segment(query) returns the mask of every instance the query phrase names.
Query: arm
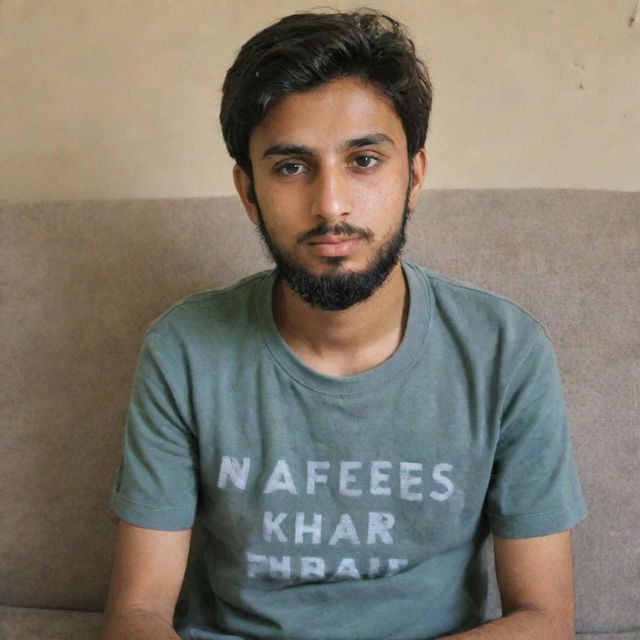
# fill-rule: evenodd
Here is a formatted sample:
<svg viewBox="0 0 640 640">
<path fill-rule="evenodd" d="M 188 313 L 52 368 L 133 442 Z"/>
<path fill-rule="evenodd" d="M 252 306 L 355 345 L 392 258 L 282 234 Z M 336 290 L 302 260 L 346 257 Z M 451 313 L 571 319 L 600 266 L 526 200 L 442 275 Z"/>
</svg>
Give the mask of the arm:
<svg viewBox="0 0 640 640">
<path fill-rule="evenodd" d="M 503 609 L 503 617 L 470 631 L 445 637 L 449 640 L 560 640 L 572 640 L 574 636 L 574 604 L 572 551 L 570 530 L 560 533 L 541 537 L 518 539 L 508 539 L 496 537 L 494 543 L 496 571 Z"/>
<path fill-rule="evenodd" d="M 179 531 L 162 531 L 137 527 L 120 521 L 119 531 L 108 599 L 103 626 L 102 640 L 180 640 L 172 627 L 173 613 L 185 573 L 191 534 L 191 530 Z"/>
</svg>

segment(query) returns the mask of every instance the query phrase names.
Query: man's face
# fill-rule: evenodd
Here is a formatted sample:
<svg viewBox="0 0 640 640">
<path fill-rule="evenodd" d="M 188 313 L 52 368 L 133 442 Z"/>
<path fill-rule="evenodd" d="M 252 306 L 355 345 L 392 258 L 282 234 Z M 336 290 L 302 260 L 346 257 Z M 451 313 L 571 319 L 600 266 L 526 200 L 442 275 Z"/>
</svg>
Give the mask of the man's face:
<svg viewBox="0 0 640 640">
<path fill-rule="evenodd" d="M 391 102 L 363 80 L 350 77 L 331 82 L 309 92 L 290 95 L 271 109 L 266 118 L 252 133 L 250 144 L 253 181 L 237 168 L 235 172 L 236 184 L 251 219 L 258 225 L 266 244 L 286 283 L 307 302 L 327 310 L 341 310 L 366 299 L 379 287 L 397 264 L 409 211 L 415 204 L 423 180 L 426 161 L 422 150 L 409 166 L 404 130 Z"/>
</svg>

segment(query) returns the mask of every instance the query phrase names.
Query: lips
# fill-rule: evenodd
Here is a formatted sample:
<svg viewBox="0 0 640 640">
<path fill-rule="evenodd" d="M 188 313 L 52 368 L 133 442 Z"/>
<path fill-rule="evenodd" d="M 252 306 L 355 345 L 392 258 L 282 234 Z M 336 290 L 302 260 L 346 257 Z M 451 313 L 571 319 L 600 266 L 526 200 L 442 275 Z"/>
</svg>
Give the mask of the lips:
<svg viewBox="0 0 640 640">
<path fill-rule="evenodd" d="M 324 257 L 328 257 L 347 256 L 355 252 L 359 247 L 363 239 L 356 237 L 352 237 L 329 235 L 324 236 L 315 236 L 309 243 L 314 253 Z"/>
</svg>

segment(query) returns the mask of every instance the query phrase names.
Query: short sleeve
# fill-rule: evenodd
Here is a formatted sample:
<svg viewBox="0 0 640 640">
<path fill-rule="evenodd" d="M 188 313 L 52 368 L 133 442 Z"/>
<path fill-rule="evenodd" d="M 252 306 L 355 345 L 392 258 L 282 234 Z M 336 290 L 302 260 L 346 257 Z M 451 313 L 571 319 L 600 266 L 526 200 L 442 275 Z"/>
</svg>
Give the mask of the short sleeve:
<svg viewBox="0 0 640 640">
<path fill-rule="evenodd" d="M 154 346 L 154 335 L 147 334 L 139 359 L 134 381 L 126 424 L 122 461 L 115 481 L 110 504 L 118 517 L 128 523 L 147 528 L 170 530 L 185 530 L 193 525 L 197 506 L 198 484 L 197 440 L 190 429 L 184 399 L 188 395 L 182 387 L 186 378 L 179 370 L 184 367 L 179 358 L 171 358 Z"/>
<path fill-rule="evenodd" d="M 485 508 L 492 533 L 504 538 L 520 538 L 542 536 L 570 529 L 587 514 L 570 442 L 565 403 L 558 369 L 553 349 L 544 329 L 540 327 L 512 377 L 506 392 L 502 412 L 501 428 Z"/>
</svg>

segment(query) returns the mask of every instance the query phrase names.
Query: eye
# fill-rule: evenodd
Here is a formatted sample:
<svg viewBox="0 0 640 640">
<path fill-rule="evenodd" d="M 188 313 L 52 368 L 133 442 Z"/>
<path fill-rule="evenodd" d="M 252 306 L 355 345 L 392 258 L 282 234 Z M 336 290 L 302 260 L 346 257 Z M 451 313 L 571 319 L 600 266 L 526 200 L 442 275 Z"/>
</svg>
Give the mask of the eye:
<svg viewBox="0 0 640 640">
<path fill-rule="evenodd" d="M 379 158 L 371 155 L 359 155 L 352 161 L 354 165 L 360 168 L 371 168 L 376 165 L 380 162 Z"/>
<path fill-rule="evenodd" d="M 287 176 L 291 176 L 306 172 L 306 167 L 300 163 L 296 163 L 288 162 L 281 165 L 276 168 L 277 173 Z"/>
</svg>

